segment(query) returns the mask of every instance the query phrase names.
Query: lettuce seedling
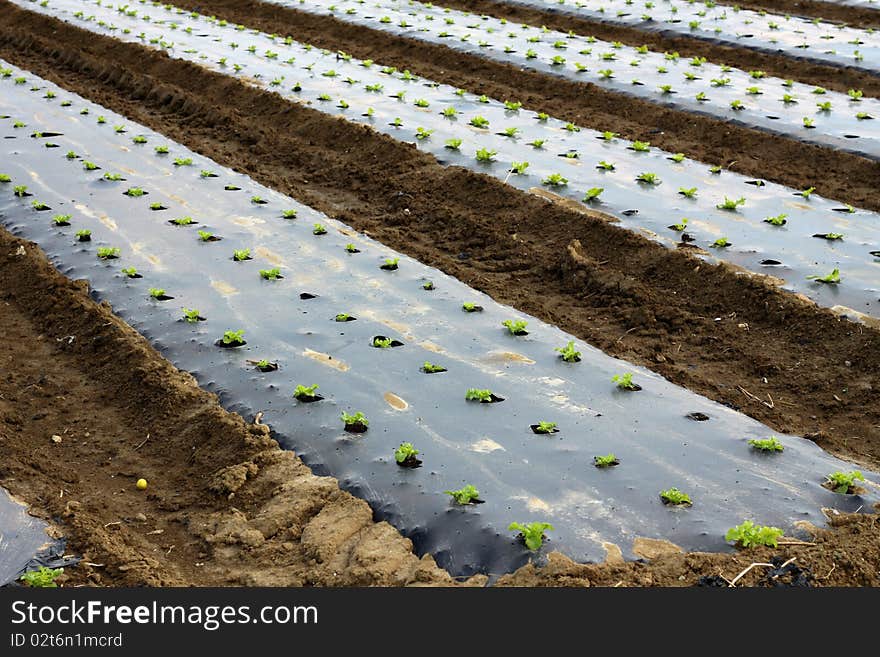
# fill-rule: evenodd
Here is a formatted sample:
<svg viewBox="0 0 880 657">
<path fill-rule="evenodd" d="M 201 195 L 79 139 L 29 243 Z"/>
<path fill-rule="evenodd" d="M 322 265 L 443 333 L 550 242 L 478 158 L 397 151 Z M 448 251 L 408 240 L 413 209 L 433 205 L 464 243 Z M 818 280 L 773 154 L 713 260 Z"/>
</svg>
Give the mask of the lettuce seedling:
<svg viewBox="0 0 880 657">
<path fill-rule="evenodd" d="M 158 155 L 162 155 L 170 153 L 169 152 L 169 150 L 167 146 L 158 146 L 154 148 L 154 152 Z"/>
<path fill-rule="evenodd" d="M 459 150 L 463 140 L 459 138 L 452 138 L 445 141 L 445 148 L 452 150 Z"/>
<path fill-rule="evenodd" d="M 52 569 L 45 566 L 40 566 L 38 570 L 29 571 L 24 573 L 19 579 L 24 582 L 30 587 L 35 588 L 59 588 L 55 580 L 64 572 L 63 568 Z"/>
<path fill-rule="evenodd" d="M 122 268 L 121 272 L 129 278 L 141 278 L 142 276 L 137 272 L 136 268 L 132 267 Z"/>
<path fill-rule="evenodd" d="M 153 288 L 149 288 L 149 293 L 151 297 L 157 300 L 169 300 L 174 298 L 166 295 L 166 290 L 162 288 Z"/>
<path fill-rule="evenodd" d="M 756 546 L 778 547 L 778 539 L 783 536 L 783 531 L 779 528 L 768 526 L 757 526 L 751 521 L 744 521 L 743 523 L 728 530 L 725 535 L 725 541 L 732 541 L 738 546 L 744 548 L 748 548 Z"/>
<path fill-rule="evenodd" d="M 604 468 L 619 465 L 620 461 L 612 452 L 607 455 L 603 456 L 594 456 L 594 463 L 595 467 L 600 468 Z"/>
<path fill-rule="evenodd" d="M 193 309 L 183 308 L 183 315 L 182 319 L 189 323 L 196 323 L 200 321 L 204 321 L 206 318 L 201 317 L 198 309 Z"/>
<path fill-rule="evenodd" d="M 121 252 L 119 248 L 115 247 L 99 247 L 97 250 L 97 257 L 104 259 L 113 259 L 118 258 Z"/>
<path fill-rule="evenodd" d="M 519 175 L 524 175 L 529 165 L 529 162 L 523 162 L 512 162 L 511 165 L 510 172 Z"/>
<path fill-rule="evenodd" d="M 250 253 L 250 249 L 243 249 L 233 250 L 233 260 L 237 262 L 243 261 L 251 259 Z"/>
<path fill-rule="evenodd" d="M 7 183 L 11 182 L 11 177 L 7 174 L 0 174 L 0 183 Z"/>
<path fill-rule="evenodd" d="M 376 336 L 372 342 L 372 347 L 383 348 L 391 348 L 393 340 L 391 338 Z"/>
<path fill-rule="evenodd" d="M 526 525 L 516 522 L 509 524 L 508 530 L 519 532 L 526 547 L 530 550 L 535 551 L 541 548 L 545 536 L 544 532 L 555 528 L 549 523 L 543 522 L 533 522 Z"/>
<path fill-rule="evenodd" d="M 314 223 L 312 233 L 315 235 L 323 235 L 327 233 L 326 229 L 323 225 L 319 223 Z"/>
<path fill-rule="evenodd" d="M 466 392 L 466 401 L 478 401 L 482 403 L 489 403 L 493 401 L 493 393 L 488 389 L 483 389 L 469 388 Z"/>
<path fill-rule="evenodd" d="M 716 209 L 734 210 L 738 207 L 745 204 L 746 200 L 743 196 L 737 199 L 731 199 L 725 196 L 723 202 L 716 205 Z"/>
<path fill-rule="evenodd" d="M 356 318 L 346 313 L 339 313 L 335 316 L 334 321 L 339 322 L 344 322 L 355 321 Z"/>
<path fill-rule="evenodd" d="M 686 197 L 687 198 L 692 199 L 696 197 L 698 188 L 697 187 L 687 188 L 679 187 L 678 193 Z"/>
<path fill-rule="evenodd" d="M 567 185 L 568 179 L 564 178 L 561 174 L 558 173 L 548 174 L 548 176 L 542 180 L 542 184 L 549 186 L 563 186 Z"/>
<path fill-rule="evenodd" d="M 414 447 L 412 443 L 404 442 L 395 450 L 394 455 L 396 463 L 402 467 L 417 468 L 423 463 L 416 457 L 419 453 L 419 451 Z"/>
<path fill-rule="evenodd" d="M 726 237 L 722 237 L 715 240 L 710 246 L 713 248 L 724 248 L 728 247 L 732 245 L 730 241 Z"/>
<path fill-rule="evenodd" d="M 60 227 L 63 226 L 69 226 L 72 215 L 67 214 L 61 215 L 60 214 L 53 216 L 52 220 L 55 225 Z"/>
<path fill-rule="evenodd" d="M 427 291 L 431 291 L 435 289 L 434 283 L 431 281 L 426 281 L 426 282 L 422 284 L 422 289 Z"/>
<path fill-rule="evenodd" d="M 75 232 L 75 236 L 79 242 L 86 242 L 91 240 L 91 231 L 87 229 L 81 229 Z"/>
<path fill-rule="evenodd" d="M 481 148 L 476 151 L 475 157 L 477 161 L 482 162 L 490 162 L 494 161 L 494 156 L 497 155 L 497 151 L 484 148 Z"/>
<path fill-rule="evenodd" d="M 183 216 L 185 217 L 176 218 L 168 221 L 169 223 L 177 226 L 186 226 L 198 223 L 189 216 Z"/>
<path fill-rule="evenodd" d="M 763 221 L 772 225 L 777 226 L 784 226 L 787 222 L 787 214 L 783 213 L 775 216 L 766 217 Z"/>
<path fill-rule="evenodd" d="M 447 368 L 439 365 L 433 364 L 429 361 L 425 361 L 421 369 L 425 373 L 431 374 L 436 373 L 446 372 Z"/>
<path fill-rule="evenodd" d="M 320 399 L 322 398 L 315 393 L 319 387 L 318 383 L 308 386 L 299 384 L 294 388 L 293 397 L 299 401 L 309 403 Z"/>
<path fill-rule="evenodd" d="M 784 447 L 780 441 L 774 436 L 767 439 L 752 439 L 748 440 L 748 444 L 759 451 L 770 452 L 780 452 L 784 451 Z"/>
<path fill-rule="evenodd" d="M 660 496 L 664 504 L 679 506 L 691 506 L 692 504 L 691 500 L 688 494 L 682 492 L 673 486 L 672 488 L 660 492 Z"/>
<path fill-rule="evenodd" d="M 369 422 L 362 412 L 357 412 L 352 415 L 342 411 L 341 417 L 346 431 L 358 433 L 365 432 L 368 428 Z"/>
<path fill-rule="evenodd" d="M 351 254 L 359 253 L 360 251 L 361 250 L 357 249 L 355 245 L 351 243 L 347 243 L 344 247 L 346 251 L 347 252 Z"/>
<path fill-rule="evenodd" d="M 483 129 L 488 128 L 489 124 L 489 120 L 481 116 L 475 116 L 469 121 L 469 125 L 478 128 Z"/>
<path fill-rule="evenodd" d="M 687 218 L 683 218 L 679 223 L 668 226 L 669 229 L 679 232 L 681 232 L 685 230 L 689 220 Z"/>
<path fill-rule="evenodd" d="M 426 129 L 422 127 L 418 127 L 416 131 L 416 138 L 421 141 L 429 138 L 434 131 L 433 129 Z"/>
<path fill-rule="evenodd" d="M 839 268 L 834 268 L 830 274 L 824 276 L 816 275 L 812 275 L 807 277 L 808 280 L 815 280 L 815 281 L 827 284 L 838 284 L 841 282 Z"/>
<path fill-rule="evenodd" d="M 611 171 L 615 169 L 615 164 L 602 160 L 597 164 L 596 168 L 601 169 L 607 171 Z"/>
<path fill-rule="evenodd" d="M 123 181 L 124 179 L 121 174 L 113 173 L 108 173 L 103 174 L 103 179 L 109 181 Z"/>
<path fill-rule="evenodd" d="M 393 271 L 399 269 L 399 258 L 386 258 L 384 262 L 380 267 L 380 269 L 388 271 Z"/>
<path fill-rule="evenodd" d="M 539 423 L 531 426 L 534 433 L 539 434 L 549 434 L 558 432 L 557 423 L 553 422 L 545 421 L 539 421 Z"/>
<path fill-rule="evenodd" d="M 470 313 L 475 312 L 480 312 L 484 309 L 482 307 L 472 302 L 463 302 L 462 307 L 463 311 Z"/>
<path fill-rule="evenodd" d="M 615 375 L 612 377 L 612 381 L 617 384 L 617 387 L 622 390 L 629 391 L 637 391 L 641 390 L 641 386 L 632 382 L 633 374 L 631 373 L 625 373 L 621 375 Z"/>
<path fill-rule="evenodd" d="M 593 202 L 600 202 L 599 196 L 604 192 L 604 188 L 593 187 L 589 189 L 585 194 L 582 200 L 582 202 L 588 203 Z"/>
<path fill-rule="evenodd" d="M 32 207 L 37 211 L 46 211 L 50 209 L 48 205 L 39 200 L 35 200 L 31 202 Z"/>
<path fill-rule="evenodd" d="M 221 341 L 224 346 L 231 347 L 240 346 L 246 344 L 244 337 L 244 329 L 235 331 L 231 330 L 225 331 L 221 340 Z"/>
<path fill-rule="evenodd" d="M 844 494 L 855 494 L 857 487 L 855 481 L 865 481 L 863 474 L 859 471 L 854 470 L 848 473 L 837 471 L 826 476 L 826 486 L 837 493 Z"/>
<path fill-rule="evenodd" d="M 634 141 L 627 149 L 639 152 L 648 152 L 650 149 L 650 142 Z"/>
<path fill-rule="evenodd" d="M 200 241 L 207 242 L 221 241 L 221 238 L 216 236 L 212 233 L 208 231 L 202 230 L 197 231 Z"/>
<path fill-rule="evenodd" d="M 523 336 L 529 333 L 526 331 L 527 321 L 519 320 L 504 320 L 502 324 L 508 331 L 511 335 L 519 336 Z"/>
<path fill-rule="evenodd" d="M 262 279 L 267 280 L 276 280 L 284 278 L 281 274 L 280 268 L 271 268 L 273 269 L 261 270 L 260 269 L 259 273 Z"/>
<path fill-rule="evenodd" d="M 247 362 L 254 364 L 257 369 L 262 372 L 266 373 L 278 370 L 278 364 L 271 362 L 267 359 L 262 359 L 256 362 L 252 361 Z"/>
<path fill-rule="evenodd" d="M 132 142 L 136 144 L 143 144 L 148 142 L 147 138 L 143 136 L 139 135 L 132 138 Z"/>
<path fill-rule="evenodd" d="M 479 499 L 479 491 L 472 485 L 468 484 L 457 490 L 447 490 L 443 493 L 450 495 L 455 503 L 459 505 L 477 504 L 484 502 Z"/>
<path fill-rule="evenodd" d="M 581 352 L 576 350 L 574 341 L 569 341 L 566 346 L 555 348 L 555 351 L 560 353 L 560 358 L 566 362 L 579 362 L 581 359 Z"/>
<path fill-rule="evenodd" d="M 835 233 L 824 233 L 814 234 L 813 237 L 825 239 L 829 241 L 833 241 L 842 240 L 845 234 L 839 233 Z"/>
<path fill-rule="evenodd" d="M 148 193 L 141 188 L 137 187 L 133 187 L 126 190 L 123 194 L 130 197 L 134 197 L 134 198 L 143 196 Z"/>
<path fill-rule="evenodd" d="M 637 182 L 646 184 L 651 185 L 658 185 L 660 181 L 659 177 L 654 173 L 647 172 L 639 174 L 636 178 Z"/>
</svg>

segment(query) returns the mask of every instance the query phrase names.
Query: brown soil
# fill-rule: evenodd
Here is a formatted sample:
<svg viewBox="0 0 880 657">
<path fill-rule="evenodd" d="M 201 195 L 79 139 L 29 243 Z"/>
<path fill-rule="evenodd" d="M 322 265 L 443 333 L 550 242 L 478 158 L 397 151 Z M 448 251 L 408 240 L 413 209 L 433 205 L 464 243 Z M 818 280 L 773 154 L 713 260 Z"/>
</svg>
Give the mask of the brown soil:
<svg viewBox="0 0 880 657">
<path fill-rule="evenodd" d="M 880 465 L 880 408 L 875 387 L 880 364 L 880 335 L 722 266 L 711 266 L 563 206 L 512 190 L 491 178 L 441 165 L 415 148 L 139 46 L 124 44 L 26 13 L 0 1 L 0 55 L 283 192 L 289 194 L 513 306 L 555 324 L 614 355 L 651 367 L 671 380 L 743 411 L 781 431 L 808 433 L 830 451 L 877 469 Z M 71 570 L 71 583 L 136 584 L 451 584 L 447 575 L 409 553 L 409 544 L 386 523 L 373 524 L 367 505 L 338 490 L 333 479 L 314 477 L 292 454 L 280 451 L 266 431 L 224 411 L 186 375 L 175 371 L 134 332 L 53 270 L 32 245 L 16 256 L 20 243 L 3 232 L 0 236 L 0 308 L 8 339 L 0 343 L 4 374 L 0 386 L 0 483 L 62 524 L 74 550 L 98 565 Z M 537 573 L 530 567 L 504 582 L 515 584 L 693 584 L 701 574 L 732 577 L 753 559 L 750 555 L 657 556 L 650 564 L 576 566 L 559 557 Z M 876 585 L 880 539 L 875 517 L 847 518 L 843 530 L 820 534 L 809 546 L 784 546 L 778 553 L 812 569 L 824 584 Z M 132 484 L 141 475 L 151 481 L 148 491 L 139 494 Z M 756 401 L 743 391 L 774 403 Z"/>
<path fill-rule="evenodd" d="M 877 403 L 876 372 L 880 370 L 880 332 L 842 320 L 754 277 L 743 276 L 725 266 L 710 265 L 568 207 L 511 189 L 495 179 L 455 167 L 445 167 L 412 146 L 242 84 L 233 79 L 139 46 L 101 37 L 0 3 L 0 54 L 15 63 L 148 126 L 222 163 L 300 200 L 523 311 L 554 324 L 607 352 L 653 369 L 674 382 L 748 414 L 780 431 L 807 435 L 832 452 L 873 467 L 880 465 L 880 407 Z"/>
<path fill-rule="evenodd" d="M 58 579 L 63 586 L 224 586 L 228 585 L 335 586 L 449 586 L 456 583 L 427 556 L 419 560 L 410 552 L 411 544 L 386 523 L 374 523 L 368 505 L 340 490 L 335 479 L 315 476 L 290 452 L 281 451 L 265 426 L 251 424 L 219 407 L 215 396 L 200 390 L 190 375 L 177 371 L 105 305 L 90 300 L 87 283 L 66 280 L 51 266 L 37 246 L 0 230 L 0 313 L 5 333 L 0 345 L 0 485 L 33 506 L 31 512 L 53 523 L 68 540 L 68 552 L 85 558 Z M 880 527 L 876 515 L 833 517 L 837 531 L 816 531 L 807 544 L 733 554 L 679 553 L 662 542 L 643 542 L 638 550 L 648 561 L 623 563 L 613 550 L 606 564 L 579 565 L 554 552 L 544 568 L 526 567 L 498 581 L 503 586 L 694 586 L 701 577 L 721 575 L 730 580 L 748 564 L 775 556 L 811 570 L 823 586 L 880 586 Z M 743 586 L 762 585 L 763 567 L 740 581 Z M 134 485 L 139 476 L 149 479 L 148 490 L 139 492 Z M 466 585 L 484 585 L 485 577 L 474 577 Z"/>
<path fill-rule="evenodd" d="M 627 138 L 647 141 L 670 152 L 683 152 L 691 158 L 710 163 L 721 163 L 744 175 L 763 178 L 798 189 L 811 185 L 825 196 L 880 211 L 880 196 L 876 193 L 880 162 L 804 143 L 716 119 L 669 109 L 660 105 L 609 91 L 588 83 L 579 83 L 458 52 L 443 45 L 433 45 L 357 26 L 327 17 L 320 17 L 253 0 L 175 0 L 171 3 L 190 10 L 197 6 L 231 22 L 237 22 L 272 33 L 289 34 L 302 41 L 331 50 L 344 50 L 359 58 L 370 59 L 411 71 L 420 76 L 499 99 L 517 99 L 527 108 L 595 129 L 613 131 Z M 817 179 L 816 161 L 823 162 L 822 176 Z"/>
<path fill-rule="evenodd" d="M 818 18 L 858 28 L 875 28 L 880 27 L 880 7 L 854 7 L 825 0 L 747 0 L 735 3 L 741 8 L 793 16 L 803 16 L 813 18 Z"/>
</svg>

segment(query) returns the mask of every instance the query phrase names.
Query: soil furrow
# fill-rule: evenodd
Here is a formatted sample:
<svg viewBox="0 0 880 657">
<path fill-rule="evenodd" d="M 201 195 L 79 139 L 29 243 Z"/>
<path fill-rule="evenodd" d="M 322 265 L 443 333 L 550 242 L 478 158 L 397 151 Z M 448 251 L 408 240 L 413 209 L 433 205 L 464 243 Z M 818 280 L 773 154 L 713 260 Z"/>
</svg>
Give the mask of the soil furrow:
<svg viewBox="0 0 880 657">
<path fill-rule="evenodd" d="M 875 28 L 880 27 L 880 7 L 860 7 L 841 4 L 828 0 L 746 0 L 742 2 L 735 2 L 740 8 L 784 15 L 801 16 L 821 19 L 860 28 Z"/>
<path fill-rule="evenodd" d="M 579 83 L 456 51 L 441 45 L 433 45 L 350 24 L 328 17 L 321 17 L 250 0 L 213 0 L 199 4 L 203 11 L 271 33 L 288 34 L 301 41 L 332 50 L 343 50 L 357 57 L 408 70 L 423 77 L 498 99 L 517 99 L 524 107 L 598 130 L 610 130 L 632 140 L 643 140 L 670 152 L 683 152 L 694 160 L 722 164 L 741 174 L 771 180 L 799 190 L 811 184 L 823 195 L 880 212 L 880 195 L 876 194 L 880 171 L 880 163 L 863 157 L 797 141 L 709 117 L 669 109 L 657 104 L 610 91 L 588 83 Z M 195 10 L 196 3 L 178 0 L 172 4 Z M 821 176 L 817 175 L 816 161 L 824 163 Z"/>
<path fill-rule="evenodd" d="M 848 322 L 727 267 L 708 264 L 572 210 L 514 190 L 493 179 L 456 168 L 444 167 L 415 148 L 193 65 L 135 45 L 125 44 L 2 5 L 1 9 L 0 54 L 12 62 L 151 127 L 224 164 L 316 207 L 393 247 L 442 270 L 512 306 L 553 323 L 610 353 L 646 365 L 677 383 L 743 411 L 781 431 L 808 434 L 834 453 L 876 467 L 880 459 L 880 407 L 877 402 L 876 373 L 880 367 L 880 334 L 870 328 Z"/>
</svg>

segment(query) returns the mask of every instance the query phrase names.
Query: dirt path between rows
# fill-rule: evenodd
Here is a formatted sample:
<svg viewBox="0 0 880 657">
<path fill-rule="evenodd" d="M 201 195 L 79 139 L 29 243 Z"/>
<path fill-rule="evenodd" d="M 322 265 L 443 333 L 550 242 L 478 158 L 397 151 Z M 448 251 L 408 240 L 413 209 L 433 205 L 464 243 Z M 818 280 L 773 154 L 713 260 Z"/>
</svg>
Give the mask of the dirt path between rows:
<svg viewBox="0 0 880 657">
<path fill-rule="evenodd" d="M 868 7 L 856 7 L 838 3 L 831 0 L 747 0 L 734 3 L 744 9 L 786 15 L 818 18 L 858 28 L 880 28 L 880 6 Z"/>
<path fill-rule="evenodd" d="M 291 452 L 282 452 L 265 428 L 220 409 L 216 397 L 199 389 L 190 375 L 177 371 L 107 307 L 93 302 L 84 283 L 68 281 L 53 269 L 37 246 L 0 231 L 0 319 L 5 330 L 0 352 L 0 485 L 32 505 L 32 512 L 53 523 L 68 540 L 67 552 L 85 558 L 58 579 L 63 586 L 350 586 L 451 585 L 455 583 L 427 557 L 418 560 L 410 551 L 411 544 L 385 523 L 374 523 L 368 505 L 339 490 L 335 479 L 315 477 Z M 613 553 L 608 564 L 579 565 L 554 552 L 544 568 L 529 566 L 501 580 L 500 584 L 564 586 L 693 586 L 703 577 L 731 579 L 754 559 L 765 561 L 774 554 L 783 562 L 793 557 L 824 586 L 875 586 L 880 584 L 880 524 L 875 516 L 836 516 L 838 530 L 820 532 L 806 544 L 736 555 L 663 553 L 667 545 L 647 543 L 640 550 L 653 561 L 623 563 Z M 742 584 L 758 585 L 768 569 L 757 569 Z M 150 480 L 147 491 L 137 491 L 134 481 L 141 476 Z M 791 583 L 793 573 L 784 573 L 773 584 Z M 466 584 L 481 585 L 487 580 L 477 576 Z"/>
<path fill-rule="evenodd" d="M 429 155 L 360 126 L 327 115 L 143 47 L 85 33 L 57 21 L 36 17 L 0 3 L 0 56 L 148 126 L 217 161 L 331 215 L 398 250 L 438 268 L 503 302 L 558 326 L 609 353 L 653 369 L 670 380 L 748 414 L 777 430 L 809 436 L 830 452 L 880 470 L 880 410 L 877 375 L 880 370 L 880 332 L 845 320 L 725 266 L 710 265 L 560 204 L 514 190 L 495 179 L 455 167 L 442 167 Z"/>
<path fill-rule="evenodd" d="M 880 196 L 877 192 L 877 182 L 880 178 L 880 162 L 743 127 L 714 118 L 669 109 L 655 103 L 609 91 L 588 83 L 580 83 L 459 52 L 442 45 L 433 45 L 353 25 L 328 17 L 320 17 L 253 0 L 175 0 L 171 3 L 186 9 L 201 8 L 227 20 L 272 33 L 284 34 L 325 49 L 345 51 L 361 59 L 369 59 L 410 71 L 419 76 L 498 99 L 516 99 L 526 108 L 599 130 L 610 130 L 632 140 L 643 140 L 671 152 L 684 152 L 688 157 L 708 163 L 722 163 L 733 171 L 800 189 L 810 184 L 825 196 L 880 211 Z M 822 161 L 821 176 L 815 164 Z"/>
</svg>

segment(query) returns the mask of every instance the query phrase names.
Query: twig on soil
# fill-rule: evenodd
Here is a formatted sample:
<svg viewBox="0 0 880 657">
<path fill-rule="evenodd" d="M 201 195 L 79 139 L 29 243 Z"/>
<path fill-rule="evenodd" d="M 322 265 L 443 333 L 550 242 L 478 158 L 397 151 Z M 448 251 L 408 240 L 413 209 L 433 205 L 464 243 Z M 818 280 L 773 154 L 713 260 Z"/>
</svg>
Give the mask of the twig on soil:
<svg viewBox="0 0 880 657">
<path fill-rule="evenodd" d="M 741 386 L 737 386 L 737 389 L 744 394 L 753 401 L 758 402 L 762 404 L 771 409 L 775 407 L 772 399 L 768 392 L 768 398 L 770 398 L 770 402 L 765 401 L 757 397 L 745 389 Z"/>
<path fill-rule="evenodd" d="M 627 335 L 633 331 L 637 330 L 640 327 L 633 327 L 627 331 L 617 339 L 616 343 L 620 343 L 626 336 Z"/>
<path fill-rule="evenodd" d="M 123 523 L 120 521 L 114 521 L 116 522 L 111 522 L 104 525 L 102 526 L 105 528 L 106 528 L 113 525 L 120 525 Z"/>
<path fill-rule="evenodd" d="M 833 563 L 831 568 L 827 574 L 825 576 L 816 578 L 818 580 L 827 580 L 836 568 L 836 564 Z"/>
<path fill-rule="evenodd" d="M 735 587 L 736 582 L 738 581 L 755 567 L 760 567 L 777 568 L 773 564 L 767 563 L 752 563 L 742 571 L 730 582 L 729 587 Z M 795 561 L 797 557 L 793 557 L 780 566 L 779 567 L 780 570 Z"/>
<path fill-rule="evenodd" d="M 813 542 L 808 542 L 795 540 L 783 541 L 781 540 L 777 542 L 778 545 L 801 546 L 816 546 L 817 544 Z"/>
<path fill-rule="evenodd" d="M 133 449 L 136 451 L 146 444 L 146 443 L 150 438 L 150 434 L 148 433 L 145 439 Z"/>
</svg>

